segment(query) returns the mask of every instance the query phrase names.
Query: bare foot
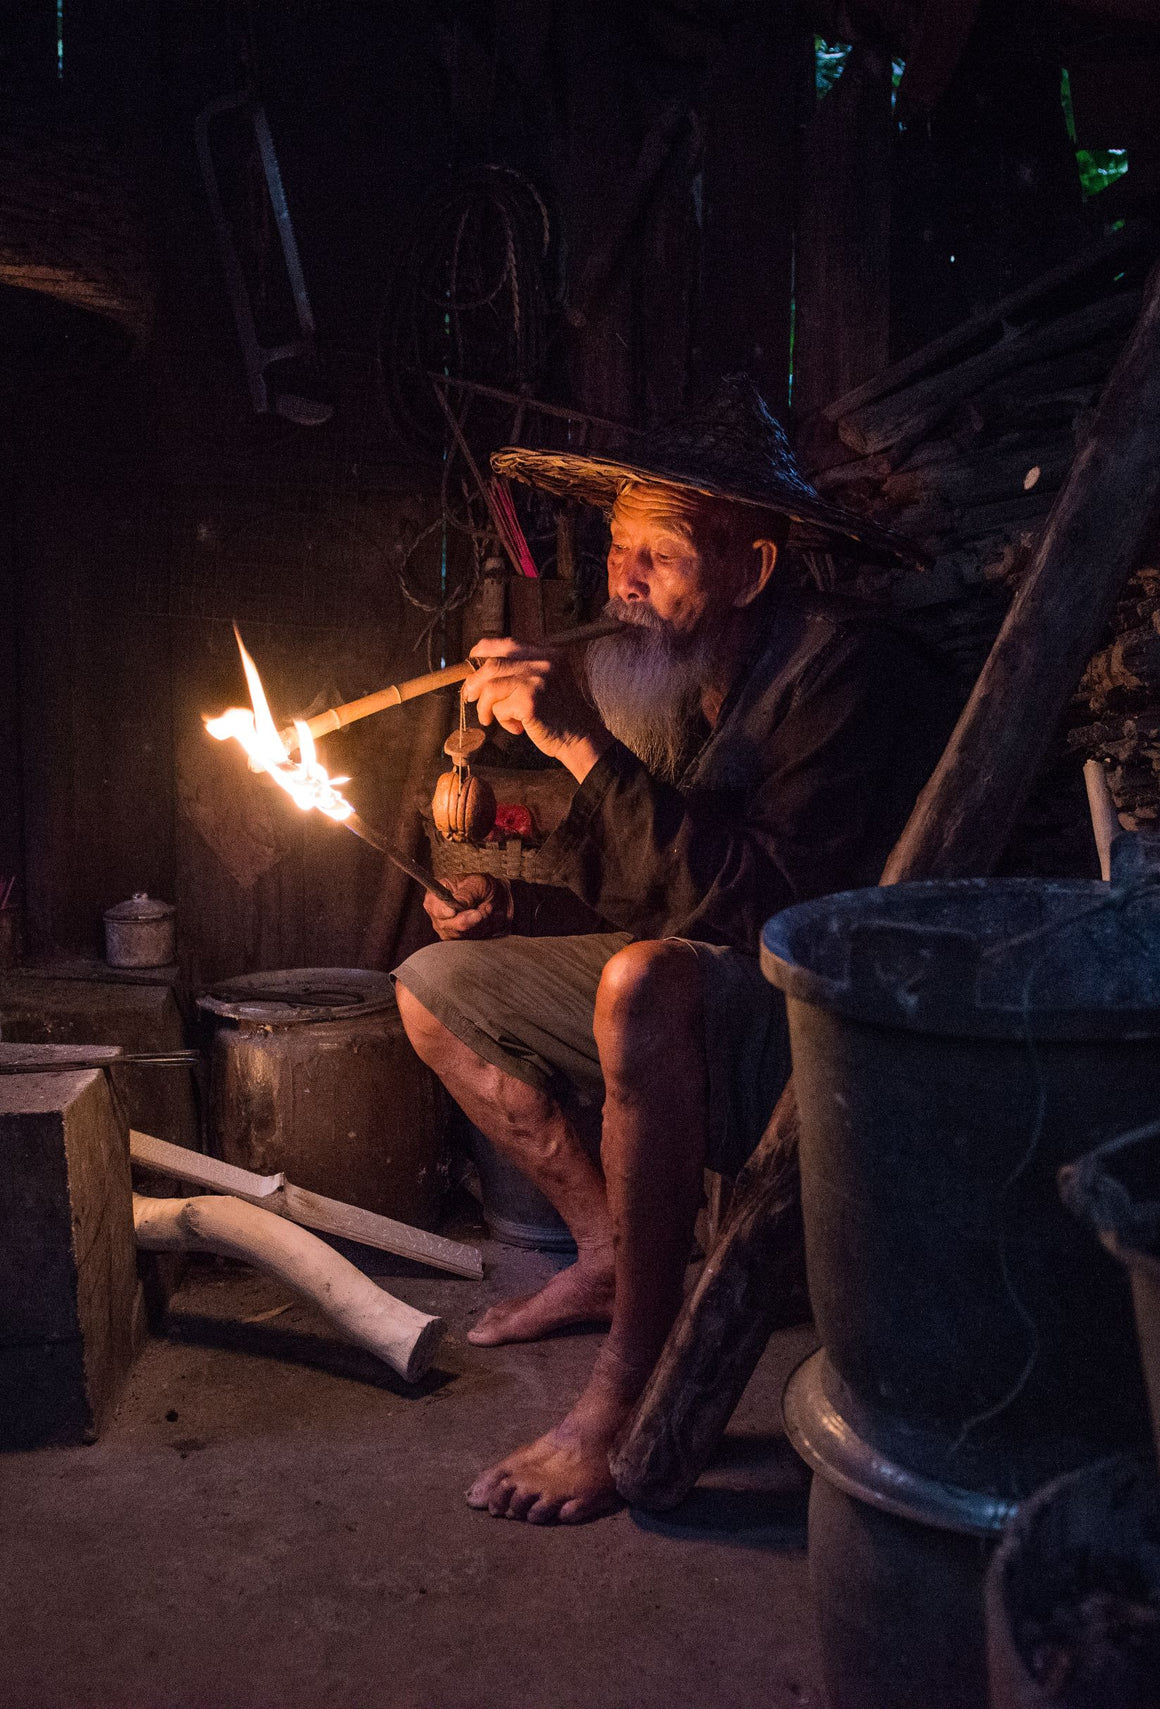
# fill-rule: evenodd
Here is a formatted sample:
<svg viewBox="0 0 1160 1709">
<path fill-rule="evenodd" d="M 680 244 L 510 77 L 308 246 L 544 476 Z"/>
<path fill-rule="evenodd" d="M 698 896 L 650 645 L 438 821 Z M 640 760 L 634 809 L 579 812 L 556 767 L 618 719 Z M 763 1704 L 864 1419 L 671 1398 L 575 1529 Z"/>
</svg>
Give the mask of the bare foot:
<svg viewBox="0 0 1160 1709">
<path fill-rule="evenodd" d="M 482 1474 L 466 1495 L 469 1506 L 488 1510 L 492 1515 L 536 1524 L 581 1523 L 615 1511 L 621 1504 L 609 1465 L 609 1454 L 631 1409 L 631 1404 L 593 1395 L 591 1386 L 567 1417 L 538 1440 L 519 1449 Z"/>
<path fill-rule="evenodd" d="M 614 1294 L 614 1277 L 611 1247 L 581 1255 L 575 1263 L 556 1274 L 537 1292 L 504 1301 L 488 1310 L 466 1336 L 470 1343 L 487 1346 L 535 1340 L 565 1326 L 588 1322 L 608 1324 L 611 1320 Z"/>
</svg>

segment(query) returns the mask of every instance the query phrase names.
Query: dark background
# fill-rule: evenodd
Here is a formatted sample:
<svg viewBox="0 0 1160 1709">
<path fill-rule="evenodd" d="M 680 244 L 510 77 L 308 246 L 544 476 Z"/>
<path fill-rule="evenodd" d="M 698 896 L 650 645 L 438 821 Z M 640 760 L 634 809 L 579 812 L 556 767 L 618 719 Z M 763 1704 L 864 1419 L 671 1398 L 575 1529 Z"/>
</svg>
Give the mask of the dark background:
<svg viewBox="0 0 1160 1709">
<path fill-rule="evenodd" d="M 817 4 L 731 0 L 422 0 L 417 4 L 179 4 L 172 0 L 15 0 L 5 8 L 0 76 L 0 468 L 0 875 L 16 874 L 30 954 L 95 952 L 104 908 L 139 889 L 177 901 L 183 971 L 196 983 L 243 970 L 296 965 L 388 965 L 422 930 L 414 893 L 351 836 L 295 809 L 204 736 L 201 717 L 243 697 L 230 621 L 238 619 L 279 715 L 348 699 L 462 652 L 465 595 L 480 567 L 423 365 L 638 427 L 667 414 L 733 369 L 748 368 L 812 458 L 819 407 L 1121 220 L 1155 211 L 1160 30 L 1143 0 Z M 327 424 L 310 429 L 252 411 L 194 147 L 194 119 L 208 102 L 249 82 L 268 111 L 318 327 L 321 369 L 293 377 L 335 406 Z M 369 720 L 327 750 L 366 819 L 415 843 L 414 801 L 455 706 L 447 696 Z M 290 322 L 271 219 L 240 129 L 218 131 L 222 177 L 262 325 L 282 337 Z M 572 434 L 574 427 L 482 404 L 468 430 L 479 457 L 508 437 Z M 455 242 L 467 289 L 445 308 Z M 531 508 L 524 523 L 550 545 L 552 518 Z M 1066 67 L 1075 135 L 1060 93 Z"/>
</svg>

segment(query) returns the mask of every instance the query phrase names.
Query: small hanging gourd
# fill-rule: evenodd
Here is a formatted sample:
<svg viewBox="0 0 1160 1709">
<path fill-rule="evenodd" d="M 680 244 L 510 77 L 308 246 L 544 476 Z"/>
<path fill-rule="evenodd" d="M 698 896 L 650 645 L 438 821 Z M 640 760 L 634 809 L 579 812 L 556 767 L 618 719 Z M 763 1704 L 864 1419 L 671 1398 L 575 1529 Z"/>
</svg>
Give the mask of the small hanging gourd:
<svg viewBox="0 0 1160 1709">
<path fill-rule="evenodd" d="M 496 813 L 496 799 L 490 786 L 471 772 L 469 760 L 486 739 L 483 729 L 466 727 L 466 706 L 460 699 L 460 727 L 445 740 L 444 751 L 453 759 L 453 769 L 441 774 L 437 781 L 431 804 L 432 819 L 441 837 L 452 842 L 481 843 L 494 827 Z"/>
</svg>

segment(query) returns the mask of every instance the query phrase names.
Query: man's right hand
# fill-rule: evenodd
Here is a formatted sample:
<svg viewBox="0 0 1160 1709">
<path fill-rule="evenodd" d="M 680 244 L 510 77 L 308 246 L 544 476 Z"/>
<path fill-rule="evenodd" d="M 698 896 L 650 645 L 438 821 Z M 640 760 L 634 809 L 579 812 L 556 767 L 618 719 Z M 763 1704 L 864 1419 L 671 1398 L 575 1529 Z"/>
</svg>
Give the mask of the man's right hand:
<svg viewBox="0 0 1160 1709">
<path fill-rule="evenodd" d="M 439 938 L 443 940 L 482 939 L 505 936 L 510 933 L 513 909 L 511 890 L 505 881 L 486 874 L 471 874 L 442 881 L 462 905 L 455 911 L 433 893 L 426 893 L 424 905 Z"/>
</svg>

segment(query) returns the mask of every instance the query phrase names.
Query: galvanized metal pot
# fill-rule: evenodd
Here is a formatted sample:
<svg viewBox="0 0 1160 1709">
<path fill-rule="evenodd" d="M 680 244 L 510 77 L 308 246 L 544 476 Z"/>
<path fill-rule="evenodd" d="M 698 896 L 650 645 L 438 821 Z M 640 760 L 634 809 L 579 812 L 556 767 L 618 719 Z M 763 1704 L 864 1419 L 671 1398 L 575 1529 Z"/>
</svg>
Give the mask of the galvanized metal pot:
<svg viewBox="0 0 1160 1709">
<path fill-rule="evenodd" d="M 433 1225 L 446 1183 L 445 1098 L 434 1075 L 417 1059 L 402 1028 L 389 975 L 377 971 L 341 968 L 284 970 L 238 977 L 198 1002 L 212 1029 L 211 1122 L 216 1148 L 223 1159 L 263 1173 L 283 1171 L 295 1185 L 425 1228 Z"/>
<path fill-rule="evenodd" d="M 175 907 L 141 892 L 105 911 L 106 962 L 113 967 L 155 967 L 171 965 L 175 960 Z"/>
</svg>

